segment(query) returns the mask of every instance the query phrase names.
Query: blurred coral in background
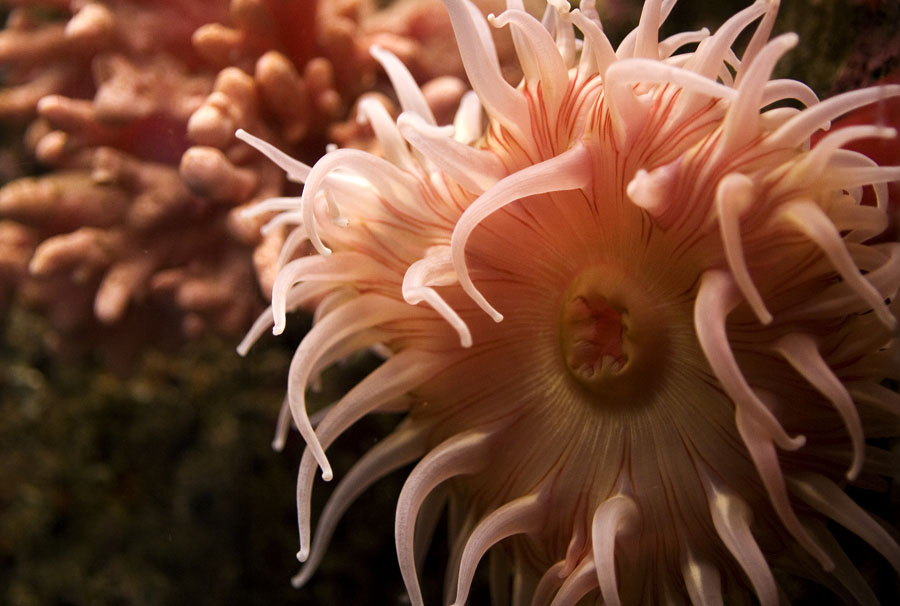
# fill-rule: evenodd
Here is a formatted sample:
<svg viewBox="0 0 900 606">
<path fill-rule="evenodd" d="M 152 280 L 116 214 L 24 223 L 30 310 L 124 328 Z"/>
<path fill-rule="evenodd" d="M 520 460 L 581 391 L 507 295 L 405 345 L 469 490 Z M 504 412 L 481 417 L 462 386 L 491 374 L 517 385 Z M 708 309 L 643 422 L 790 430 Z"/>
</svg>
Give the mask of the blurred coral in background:
<svg viewBox="0 0 900 606">
<path fill-rule="evenodd" d="M 381 11 L 369 0 L 288 3 L 276 0 L 225 0 L 150 3 L 125 0 L 104 2 L 21 0 L 12 3 L 0 41 L 0 59 L 5 87 L 0 94 L 0 120 L 6 121 L 9 140 L 24 126 L 24 149 L 7 153 L 0 166 L 6 184 L 0 192 L 0 305 L 15 299 L 47 316 L 53 330 L 46 338 L 50 349 L 62 355 L 96 350 L 111 364 L 124 365 L 147 343 L 168 347 L 210 331 L 232 338 L 242 333 L 259 310 L 272 281 L 266 270 L 282 242 L 279 230 L 260 236 L 261 220 L 239 212 L 247 203 L 280 194 L 286 186 L 281 172 L 232 137 L 237 127 L 258 131 L 299 157 L 321 156 L 334 126 L 343 145 L 366 139 L 354 122 L 343 124 L 357 95 L 379 84 L 367 47 L 376 42 L 407 58 L 425 80 L 460 70 L 459 60 L 446 60 L 450 28 L 438 2 L 403 2 Z"/>
<path fill-rule="evenodd" d="M 222 209 L 192 193 L 178 176 L 177 162 L 187 145 L 183 127 L 211 89 L 212 74 L 192 50 L 191 33 L 209 18 L 225 14 L 226 2 L 162 2 L 149 11 L 142 2 L 81 3 L 17 2 L 0 37 L 0 63 L 4 68 L 6 82 L 0 116 L 26 123 L 25 148 L 46 172 L 13 180 L 0 191 L 0 218 L 3 222 L 4 248 L 13 246 L 22 265 L 6 271 L 24 304 L 43 311 L 53 327 L 49 345 L 60 354 L 99 347 L 109 360 L 119 360 L 149 339 L 160 343 L 180 333 L 197 334 L 210 321 L 226 332 L 239 332 L 244 316 L 254 312 L 255 300 L 223 299 L 224 285 L 230 282 L 234 292 L 253 292 L 252 272 L 241 264 L 236 242 L 224 235 Z"/>
</svg>

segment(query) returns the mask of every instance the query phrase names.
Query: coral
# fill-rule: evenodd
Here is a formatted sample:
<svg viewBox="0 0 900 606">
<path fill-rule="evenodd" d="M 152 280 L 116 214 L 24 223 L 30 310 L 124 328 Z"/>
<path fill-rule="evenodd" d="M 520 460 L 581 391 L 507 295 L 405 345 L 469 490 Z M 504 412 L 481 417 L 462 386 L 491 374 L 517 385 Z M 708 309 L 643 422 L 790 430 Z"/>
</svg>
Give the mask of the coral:
<svg viewBox="0 0 900 606">
<path fill-rule="evenodd" d="M 210 325 L 224 334 L 237 334 L 260 304 L 246 243 L 227 232 L 227 206 L 192 193 L 178 174 L 177 163 L 188 145 L 184 132 L 188 119 L 211 91 L 213 74 L 191 48 L 191 33 L 207 20 L 225 13 L 225 2 L 160 2 L 149 11 L 145 3 L 123 1 L 103 3 L 60 3 L 22 2 L 12 10 L 0 39 L 0 62 L 4 67 L 6 84 L 0 105 L 0 116 L 31 121 L 26 134 L 26 146 L 50 173 L 17 179 L 0 189 L 0 212 L 8 236 L 17 235 L 18 267 L 6 270 L 6 291 L 14 289 L 25 304 L 43 309 L 56 330 L 47 338 L 58 352 L 99 348 L 113 364 L 126 361 L 129 352 L 149 341 L 163 344 L 206 331 Z"/>
<path fill-rule="evenodd" d="M 0 59 L 6 86 L 0 93 L 0 118 L 29 123 L 25 146 L 49 173 L 18 178 L 0 190 L 0 246 L 6 252 L 0 274 L 3 302 L 17 297 L 27 305 L 44 310 L 56 328 L 47 340 L 57 352 L 99 349 L 111 362 L 120 363 L 144 343 L 173 344 L 210 330 L 233 337 L 246 329 L 272 287 L 270 271 L 283 240 L 281 229 L 260 236 L 261 219 L 241 212 L 247 204 L 291 190 L 280 171 L 231 136 L 238 126 L 264 133 L 293 154 L 313 158 L 323 153 L 331 126 L 345 121 L 356 96 L 379 82 L 368 48 L 375 41 L 408 56 L 420 56 L 418 66 L 423 79 L 460 70 L 459 62 L 420 51 L 441 49 L 440 40 L 452 38 L 448 22 L 437 2 L 407 2 L 380 11 L 368 0 L 290 3 L 259 0 L 147 3 L 124 0 L 49 3 L 35 0 L 17 2 L 0 37 Z M 351 130 L 361 143 L 372 135 Z"/>
<path fill-rule="evenodd" d="M 888 531 L 847 493 L 884 487 L 898 463 L 882 442 L 900 436 L 895 306 L 900 280 L 900 244 L 881 235 L 889 224 L 887 183 L 900 179 L 900 166 L 882 167 L 844 145 L 868 137 L 896 141 L 896 130 L 875 124 L 832 130 L 811 147 L 811 137 L 846 112 L 900 95 L 899 85 L 857 90 L 822 101 L 800 81 L 773 78 L 774 65 L 799 42 L 794 33 L 771 37 L 778 3 L 760 0 L 731 17 L 713 34 L 703 30 L 658 38 L 673 3 L 647 0 L 638 26 L 614 50 L 591 3 L 550 1 L 542 25 L 515 0 L 490 24 L 510 28 L 524 76 L 517 88 L 504 81 L 488 28 L 467 0 L 445 0 L 473 92 L 463 96 L 452 125 L 441 125 L 400 60 L 385 50 L 374 51 L 396 90 L 402 112 L 394 120 L 381 103 L 360 103 L 360 113 L 373 127 L 380 155 L 354 149 L 334 150 L 310 168 L 244 131 L 237 133 L 305 184 L 301 197 L 263 201 L 261 211 L 281 211 L 272 224 L 295 226 L 282 251 L 269 314 L 262 315 L 240 349 L 243 353 L 265 329 L 284 330 L 287 312 L 311 306 L 316 320 L 292 359 L 278 442 L 284 441 L 291 418 L 306 442 L 297 484 L 301 571 L 294 583 L 304 585 L 321 562 L 329 538 L 346 508 L 377 479 L 416 460 L 398 499 L 395 520 L 396 551 L 412 605 L 423 605 L 417 570 L 442 509 L 449 508 L 450 552 L 445 603 L 466 604 L 479 562 L 489 553 L 492 598 L 499 603 L 566 604 L 746 603 L 779 604 L 785 585 L 772 569 L 814 579 L 852 603 L 876 603 L 878 599 L 827 524 L 831 520 L 864 540 L 900 572 L 900 547 Z M 325 449 L 367 413 L 404 411 L 404 420 L 342 476 L 311 533 L 311 494 L 317 468 L 328 481 L 335 475 Z M 367 347 L 386 359 L 332 406 L 309 417 L 305 394 L 324 367 Z M 732 46 L 745 29 L 747 41 L 739 59 Z"/>
<path fill-rule="evenodd" d="M 346 147 L 368 148 L 375 144 L 370 127 L 358 124 L 355 100 L 362 93 L 384 87 L 368 48 L 378 45 L 409 61 L 410 68 L 418 82 L 429 82 L 430 100 L 437 107 L 454 107 L 462 91 L 462 67 L 445 11 L 438 0 L 402 0 L 377 11 L 369 0 L 343 0 L 336 2 L 281 3 L 262 0 L 234 0 L 227 23 L 206 24 L 193 35 L 196 49 L 213 65 L 221 66 L 212 93 L 190 119 L 187 131 L 193 145 L 182 158 L 181 173 L 193 190 L 244 208 L 292 189 L 286 189 L 281 172 L 232 136 L 238 127 L 258 134 L 288 153 L 312 162 L 322 154 L 328 141 Z M 255 254 L 255 264 L 264 292 L 269 293 L 274 279 L 272 270 L 283 242 L 283 229 L 268 230 Z M 245 220 L 246 216 L 236 212 L 231 219 L 246 238 L 254 238 L 259 222 Z M 246 174 L 258 177 L 254 188 L 230 186 Z"/>
</svg>

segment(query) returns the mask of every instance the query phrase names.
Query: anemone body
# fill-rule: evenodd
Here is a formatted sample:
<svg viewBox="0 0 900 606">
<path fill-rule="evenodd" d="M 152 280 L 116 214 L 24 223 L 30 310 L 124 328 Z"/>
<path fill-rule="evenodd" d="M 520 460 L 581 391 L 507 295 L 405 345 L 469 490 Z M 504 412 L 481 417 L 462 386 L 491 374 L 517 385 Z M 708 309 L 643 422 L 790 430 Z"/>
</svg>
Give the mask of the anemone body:
<svg viewBox="0 0 900 606">
<path fill-rule="evenodd" d="M 847 111 L 900 93 L 900 87 L 868 88 L 821 102 L 800 82 L 770 79 L 776 61 L 798 41 L 792 34 L 768 40 L 778 3 L 758 1 L 729 20 L 714 34 L 701 30 L 659 40 L 658 31 L 674 2 L 647 1 L 638 27 L 615 48 L 606 39 L 591 1 L 574 10 L 555 0 L 539 22 L 515 0 L 490 25 L 510 28 L 525 78 L 516 88 L 503 81 L 487 25 L 466 0 L 445 0 L 473 91 L 463 98 L 453 126 L 438 126 L 414 81 L 391 54 L 372 49 L 393 82 L 404 112 L 394 121 L 377 102 L 359 105 L 381 143 L 382 157 L 354 150 L 334 150 L 310 169 L 241 132 L 306 187 L 299 199 L 271 199 L 259 211 L 280 210 L 273 222 L 291 227 L 272 297 L 272 314 L 261 318 L 241 349 L 273 324 L 280 333 L 288 310 L 314 307 L 316 321 L 292 361 L 280 441 L 291 418 L 307 442 L 298 477 L 301 585 L 311 576 L 343 511 L 368 485 L 393 470 L 418 459 L 399 497 L 395 522 L 398 559 L 413 604 L 423 603 L 415 570 L 441 509 L 448 507 L 451 545 L 445 602 L 465 604 L 477 565 L 489 551 L 493 600 L 518 604 L 750 603 L 779 604 L 773 564 L 820 580 L 848 599 L 873 603 L 875 596 L 824 525 L 830 519 L 852 530 L 900 569 L 900 549 L 887 531 L 843 492 L 847 482 L 871 486 L 892 472 L 889 454 L 865 443 L 866 437 L 895 437 L 900 400 L 884 381 L 898 378 L 890 303 L 900 285 L 900 246 L 874 239 L 888 225 L 886 185 L 900 173 L 841 147 L 855 138 L 896 136 L 892 129 L 861 125 L 827 134 L 811 149 L 810 136 Z M 309 498 L 317 466 L 331 479 L 325 448 L 364 414 L 387 410 L 407 410 L 406 419 L 343 477 L 319 519 L 316 542 L 311 543 Z M 384 354 L 385 362 L 312 423 L 305 410 L 304 392 L 324 366 L 368 346 Z M 752 32 L 739 60 L 731 46 L 744 29 Z M 307 240 L 318 253 L 293 258 Z"/>
</svg>

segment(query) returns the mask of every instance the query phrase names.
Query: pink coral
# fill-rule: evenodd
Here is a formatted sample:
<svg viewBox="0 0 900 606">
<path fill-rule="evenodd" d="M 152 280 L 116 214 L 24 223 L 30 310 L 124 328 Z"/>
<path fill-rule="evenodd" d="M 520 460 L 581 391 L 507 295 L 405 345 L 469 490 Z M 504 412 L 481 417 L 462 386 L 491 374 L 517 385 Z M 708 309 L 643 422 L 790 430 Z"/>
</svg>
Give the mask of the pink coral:
<svg viewBox="0 0 900 606">
<path fill-rule="evenodd" d="M 204 25 L 194 35 L 195 48 L 213 65 L 221 66 L 213 91 L 188 122 L 187 133 L 193 145 L 182 158 L 181 173 L 194 191 L 217 197 L 227 197 L 232 203 L 245 206 L 286 191 L 281 173 L 232 136 L 237 127 L 257 133 L 289 153 L 311 161 L 323 153 L 327 141 L 336 141 L 344 146 L 369 147 L 375 142 L 370 129 L 357 123 L 355 110 L 345 119 L 359 93 L 382 87 L 368 47 L 379 44 L 410 60 L 417 81 L 431 80 L 432 100 L 436 106 L 452 107 L 462 92 L 462 84 L 451 76 L 462 76 L 462 66 L 452 41 L 450 23 L 438 0 L 403 0 L 378 11 L 370 0 L 283 3 L 260 0 L 234 0 L 227 22 Z M 255 265 L 265 292 L 270 292 L 277 253 L 283 242 L 283 230 L 268 230 L 255 254 Z M 247 192 L 222 186 L 247 173 L 257 175 L 256 187 Z M 259 224 L 246 222 L 246 215 L 236 214 L 231 218 L 249 238 Z"/>
<path fill-rule="evenodd" d="M 282 174 L 231 137 L 235 127 L 252 128 L 305 158 L 322 154 L 331 126 L 345 119 L 356 95 L 379 81 L 367 47 L 373 39 L 407 49 L 418 48 L 414 35 L 431 36 L 442 26 L 431 18 L 438 3 L 407 3 L 403 12 L 379 13 L 369 0 L 330 2 L 278 2 L 266 0 L 167 1 L 149 4 L 127 0 L 55 2 L 21 0 L 12 11 L 0 39 L 0 64 L 5 68 L 6 86 L 0 93 L 0 118 L 30 121 L 25 146 L 51 173 L 17 180 L 0 189 L 0 246 L 9 251 L 0 274 L 7 300 L 16 292 L 25 303 L 43 310 L 57 330 L 51 338 L 56 348 L 102 346 L 117 360 L 123 346 L 193 337 L 210 329 L 229 336 L 242 332 L 258 309 L 271 284 L 270 267 L 283 239 L 280 230 L 260 237 L 260 219 L 239 212 L 246 203 L 282 193 L 288 187 Z M 443 73 L 445 65 L 424 61 L 422 73 Z M 446 37 L 450 26 L 441 12 Z"/>
<path fill-rule="evenodd" d="M 31 121 L 26 137 L 27 146 L 41 163 L 55 170 L 47 175 L 19 179 L 0 189 L 0 217 L 27 233 L 35 252 L 17 273 L 19 295 L 28 304 L 43 309 L 58 332 L 50 337 L 57 348 L 102 346 L 115 361 L 124 347 L 201 331 L 211 323 L 227 335 L 239 331 L 258 304 L 251 265 L 234 263 L 247 244 L 224 236 L 225 208 L 190 191 L 180 177 L 176 164 L 187 146 L 184 125 L 212 88 L 212 74 L 191 49 L 190 36 L 203 22 L 224 12 L 225 2 L 160 2 L 148 11 L 145 3 L 124 1 L 58 3 L 51 12 L 41 2 L 22 2 L 11 12 L 6 28 L 0 35 L 0 61 L 6 67 L 7 86 L 0 97 L 0 116 Z M 247 294 L 242 302 L 213 297 L 208 285 L 224 282 Z M 185 237 L 203 229 L 209 237 Z M 203 289 L 210 291 L 204 298 L 191 294 Z"/>
</svg>

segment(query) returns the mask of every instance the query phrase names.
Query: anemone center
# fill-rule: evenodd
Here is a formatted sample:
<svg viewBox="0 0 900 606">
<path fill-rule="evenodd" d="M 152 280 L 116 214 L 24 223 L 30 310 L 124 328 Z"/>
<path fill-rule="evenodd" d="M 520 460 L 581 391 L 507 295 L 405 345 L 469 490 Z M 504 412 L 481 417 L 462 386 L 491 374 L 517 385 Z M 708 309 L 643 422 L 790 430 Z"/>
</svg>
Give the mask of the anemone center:
<svg viewBox="0 0 900 606">
<path fill-rule="evenodd" d="M 664 353 L 667 345 L 665 315 L 647 291 L 641 287 L 633 275 L 609 266 L 594 266 L 580 273 L 573 279 L 560 302 L 560 334 L 561 356 L 570 374 L 580 383 L 595 392 L 613 395 L 621 390 L 646 386 L 646 379 L 641 379 L 648 365 Z"/>
<path fill-rule="evenodd" d="M 623 341 L 625 329 L 623 325 L 623 310 L 615 309 L 603 296 L 590 296 L 583 294 L 575 294 L 565 303 L 563 311 L 563 326 L 564 354 L 568 368 L 576 377 L 591 381 L 617 374 L 622 371 L 628 360 L 627 356 L 623 350 Z"/>
</svg>

